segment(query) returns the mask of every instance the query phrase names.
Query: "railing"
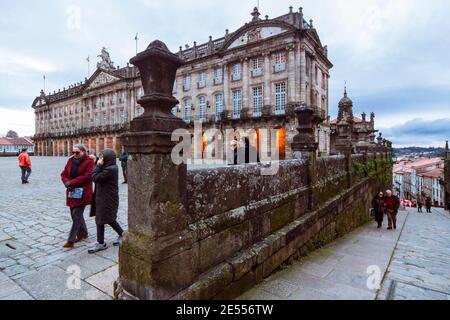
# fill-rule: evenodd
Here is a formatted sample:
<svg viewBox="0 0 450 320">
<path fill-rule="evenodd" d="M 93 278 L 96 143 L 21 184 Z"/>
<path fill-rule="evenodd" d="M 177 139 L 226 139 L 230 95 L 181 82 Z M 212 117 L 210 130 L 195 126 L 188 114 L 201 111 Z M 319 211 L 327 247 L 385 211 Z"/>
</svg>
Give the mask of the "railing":
<svg viewBox="0 0 450 320">
<path fill-rule="evenodd" d="M 262 76 L 263 73 L 262 68 L 256 68 L 258 69 L 253 69 L 252 72 L 252 77 L 257 77 Z"/>
<path fill-rule="evenodd" d="M 275 73 L 284 71 L 285 69 L 286 71 L 286 63 L 277 63 L 279 64 L 275 64 L 273 68 L 274 68 L 274 71 Z"/>
<path fill-rule="evenodd" d="M 238 74 L 232 74 L 232 81 L 237 81 L 241 80 L 241 75 L 240 73 Z"/>
<path fill-rule="evenodd" d="M 222 78 L 215 78 L 214 81 L 214 85 L 219 85 L 223 83 L 223 82 Z"/>
<path fill-rule="evenodd" d="M 200 81 L 197 82 L 197 87 L 198 89 L 203 88 L 206 86 L 206 81 L 204 80 Z"/>
</svg>

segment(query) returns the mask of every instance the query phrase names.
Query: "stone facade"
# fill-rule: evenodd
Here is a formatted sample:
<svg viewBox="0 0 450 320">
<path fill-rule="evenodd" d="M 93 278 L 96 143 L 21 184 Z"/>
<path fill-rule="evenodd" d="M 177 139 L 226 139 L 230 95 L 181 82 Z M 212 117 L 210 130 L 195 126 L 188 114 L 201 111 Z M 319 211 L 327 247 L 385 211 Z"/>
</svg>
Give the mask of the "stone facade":
<svg viewBox="0 0 450 320">
<path fill-rule="evenodd" d="M 272 19 L 261 19 L 257 8 L 252 13 L 252 20 L 234 32 L 226 32 L 224 37 L 199 45 L 180 47 L 179 57 L 184 63 L 178 70 L 172 93 L 180 102 L 171 112 L 184 119 L 192 131 L 194 121 L 201 121 L 205 131 L 211 128 L 222 129 L 276 129 L 280 159 L 292 158 L 291 144 L 296 133 L 297 122 L 294 111 L 298 106 L 308 106 L 314 110 L 319 121 L 315 129 L 319 155 L 328 155 L 330 151 L 330 130 L 328 112 L 328 89 L 329 71 L 332 65 L 328 58 L 328 48 L 322 44 L 311 19 L 308 23 L 304 18 L 302 9 L 295 13 L 290 6 L 288 14 Z M 89 148 L 98 152 L 106 147 L 122 149 L 116 135 L 129 130 L 130 121 L 143 113 L 137 101 L 142 95 L 142 86 L 137 69 L 133 67 L 115 68 L 107 52 L 103 49 L 97 71 L 88 79 L 61 91 L 46 95 L 43 91 L 32 104 L 36 114 L 36 135 L 37 155 L 67 155 L 74 143 L 82 142 Z"/>
<path fill-rule="evenodd" d="M 331 153 L 336 155 L 339 151 L 337 149 L 338 141 L 338 128 L 344 124 L 348 124 L 350 130 L 349 134 L 352 146 L 352 153 L 357 153 L 359 148 L 376 144 L 375 143 L 375 135 L 378 130 L 375 130 L 375 114 L 372 112 L 370 116 L 370 120 L 367 119 L 367 114 L 363 113 L 360 118 L 353 115 L 353 103 L 347 94 L 347 89 L 345 89 L 344 96 L 339 103 L 339 110 L 337 119 L 331 121 Z M 383 141 L 379 139 L 378 143 L 382 143 Z"/>
</svg>

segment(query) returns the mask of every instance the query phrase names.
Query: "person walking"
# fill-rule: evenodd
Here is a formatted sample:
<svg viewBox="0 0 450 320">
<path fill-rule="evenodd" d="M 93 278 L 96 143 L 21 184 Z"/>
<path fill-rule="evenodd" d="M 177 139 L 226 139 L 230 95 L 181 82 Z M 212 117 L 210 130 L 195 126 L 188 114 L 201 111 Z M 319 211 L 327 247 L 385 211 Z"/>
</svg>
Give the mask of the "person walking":
<svg viewBox="0 0 450 320">
<path fill-rule="evenodd" d="M 383 218 L 386 208 L 385 198 L 383 192 L 381 192 L 376 196 L 375 196 L 372 202 L 372 206 L 374 211 L 375 216 L 375 220 L 378 224 L 378 228 L 382 228 Z"/>
<path fill-rule="evenodd" d="M 92 198 L 92 174 L 95 164 L 86 153 L 86 148 L 82 145 L 75 145 L 73 148 L 73 155 L 69 158 L 65 167 L 61 174 L 61 179 L 67 190 L 66 193 L 66 204 L 70 209 L 72 220 L 72 225 L 67 242 L 64 244 L 64 248 L 73 248 L 75 243 L 79 242 L 88 238 L 88 231 L 84 217 L 84 211 L 86 206 L 91 204 Z"/>
<path fill-rule="evenodd" d="M 127 164 L 129 156 L 129 153 L 125 151 L 120 155 L 119 160 L 121 163 L 122 171 L 124 179 L 124 180 L 123 184 L 127 184 Z"/>
<path fill-rule="evenodd" d="M 113 242 L 114 247 L 120 245 L 124 231 L 123 230 L 117 221 L 117 214 L 119 205 L 118 168 L 116 163 L 117 157 L 115 152 L 109 149 L 105 149 L 92 174 L 92 179 L 95 184 L 95 190 L 92 203 L 90 217 L 96 216 L 95 217 L 97 228 L 97 242 L 87 252 L 91 254 L 107 249 L 108 247 L 104 240 L 105 226 L 107 224 L 111 226 L 118 235 L 118 239 Z"/>
<path fill-rule="evenodd" d="M 396 226 L 398 210 L 400 206 L 400 202 L 398 197 L 393 195 L 391 190 L 387 190 L 385 200 L 386 212 L 388 219 L 388 230 L 396 229 L 397 225 Z"/>
<path fill-rule="evenodd" d="M 18 156 L 19 166 L 21 170 L 21 176 L 22 184 L 28 184 L 29 182 L 28 180 L 31 174 L 31 160 L 26 148 L 23 148 Z"/>
<path fill-rule="evenodd" d="M 427 213 L 431 213 L 432 204 L 432 200 L 431 197 L 428 196 L 426 199 L 425 203 L 426 207 L 426 209 Z"/>
<path fill-rule="evenodd" d="M 423 201 L 422 197 L 419 197 L 417 203 L 418 212 L 423 213 Z"/>
</svg>

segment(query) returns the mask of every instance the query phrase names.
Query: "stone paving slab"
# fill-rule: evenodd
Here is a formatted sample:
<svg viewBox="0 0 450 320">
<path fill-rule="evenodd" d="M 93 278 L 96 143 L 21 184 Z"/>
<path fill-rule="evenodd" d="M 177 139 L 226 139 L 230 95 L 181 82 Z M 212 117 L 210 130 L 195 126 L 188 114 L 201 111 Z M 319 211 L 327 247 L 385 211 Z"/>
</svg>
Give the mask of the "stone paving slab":
<svg viewBox="0 0 450 320">
<path fill-rule="evenodd" d="M 438 208 L 433 208 L 431 213 L 418 213 L 411 210 L 386 275 L 385 280 L 377 298 L 381 300 L 446 300 L 450 294 L 450 213 Z"/>
<path fill-rule="evenodd" d="M 73 275 L 56 266 L 51 266 L 35 274 L 22 278 L 17 281 L 23 289 L 36 299 L 41 300 L 109 300 L 111 297 L 84 281 L 80 279 L 71 278 Z"/>
<path fill-rule="evenodd" d="M 94 287 L 98 289 L 112 297 L 114 296 L 113 287 L 114 287 L 114 283 L 119 277 L 118 265 L 115 265 L 86 279 L 85 281 Z"/>
<path fill-rule="evenodd" d="M 95 242 L 96 227 L 94 218 L 89 218 L 89 206 L 85 211 L 85 218 L 91 238 L 76 245 L 75 249 L 69 250 L 62 248 L 71 226 L 70 210 L 65 206 L 65 189 L 60 180 L 60 174 L 68 158 L 48 157 L 31 157 L 33 171 L 28 185 L 22 185 L 17 160 L 13 158 L 0 158 L 0 175 L 3 181 L 0 187 L 0 271 L 11 280 L 18 284 L 24 284 L 25 289 L 32 290 L 31 286 L 39 286 L 39 281 L 50 281 L 42 287 L 28 292 L 40 299 L 51 299 L 56 298 L 56 294 L 51 293 L 50 284 L 54 283 L 54 291 L 64 286 L 59 279 L 54 280 L 43 275 L 50 270 L 56 276 L 66 277 L 65 271 L 68 266 L 75 264 L 80 264 L 83 280 L 118 264 L 118 249 L 111 247 L 106 251 L 92 255 L 87 254 L 88 247 Z M 98 289 L 92 290 L 92 286 L 84 282 L 82 289 L 87 289 L 85 293 L 64 292 L 63 297 L 76 299 L 91 298 L 111 298 Z M 122 185 L 122 176 L 120 176 L 120 203 L 118 217 L 119 222 L 126 231 L 127 228 L 127 185 Z M 111 229 L 107 226 L 104 239 L 111 245 L 116 236 Z M 27 298 L 26 292 L 17 294 L 15 299 Z M 3 243 L 10 243 L 17 248 L 13 250 L 6 247 Z"/>
<path fill-rule="evenodd" d="M 398 229 L 393 231 L 386 230 L 387 220 L 383 229 L 377 229 L 376 224 L 372 222 L 356 230 L 328 245 L 295 262 L 285 270 L 275 273 L 261 284 L 250 290 L 237 299 L 244 300 L 255 300 L 263 296 L 262 291 L 280 299 L 297 300 L 327 300 L 331 299 L 342 300 L 374 300 L 378 291 L 367 287 L 367 282 L 370 275 L 367 273 L 368 267 L 375 266 L 379 268 L 381 276 L 385 273 L 399 238 L 401 230 L 407 217 L 408 212 L 400 212 L 398 218 Z"/>
</svg>

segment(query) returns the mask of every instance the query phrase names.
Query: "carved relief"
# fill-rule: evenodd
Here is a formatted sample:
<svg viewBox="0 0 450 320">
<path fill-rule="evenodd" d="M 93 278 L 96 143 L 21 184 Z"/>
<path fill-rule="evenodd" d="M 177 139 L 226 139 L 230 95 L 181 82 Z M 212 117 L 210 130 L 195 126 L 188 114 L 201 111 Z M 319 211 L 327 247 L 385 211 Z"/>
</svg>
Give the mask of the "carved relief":
<svg viewBox="0 0 450 320">
<path fill-rule="evenodd" d="M 261 29 L 259 28 L 252 30 L 247 33 L 247 36 L 248 42 L 252 42 L 257 41 L 261 39 Z"/>
<path fill-rule="evenodd" d="M 91 89 L 99 87 L 116 81 L 119 80 L 119 79 L 111 75 L 104 72 L 101 72 L 94 80 L 87 89 Z"/>
</svg>

